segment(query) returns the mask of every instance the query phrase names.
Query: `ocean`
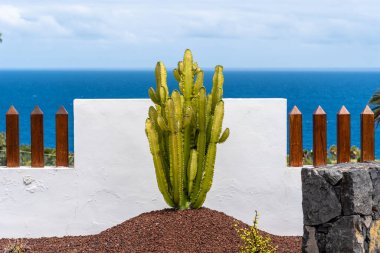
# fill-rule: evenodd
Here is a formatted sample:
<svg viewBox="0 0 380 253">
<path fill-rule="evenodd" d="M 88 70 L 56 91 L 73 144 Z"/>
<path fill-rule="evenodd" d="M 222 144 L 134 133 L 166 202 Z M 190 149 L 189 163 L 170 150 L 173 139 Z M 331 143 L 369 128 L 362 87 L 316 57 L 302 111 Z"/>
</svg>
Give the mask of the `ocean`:
<svg viewBox="0 0 380 253">
<path fill-rule="evenodd" d="M 373 93 L 380 88 L 380 71 L 355 71 L 351 70 L 333 71 L 309 71 L 305 70 L 293 71 L 282 70 L 242 71 L 231 71 L 225 70 L 224 98 L 288 98 L 288 113 L 296 104 L 303 114 L 304 148 L 312 148 L 312 113 L 320 104 L 327 113 L 328 125 L 328 146 L 336 143 L 336 114 L 342 105 L 345 105 L 351 114 L 351 125 L 352 145 L 360 146 L 360 113 L 364 108 Z M 45 70 L 2 70 L 0 74 L 0 115 L 0 131 L 5 131 L 5 114 L 10 106 L 14 105 L 20 114 L 20 142 L 24 144 L 30 143 L 30 113 L 35 105 L 39 105 L 44 113 L 45 147 L 55 147 L 55 113 L 60 105 L 64 105 L 69 112 L 70 128 L 70 150 L 73 150 L 73 99 L 80 98 L 147 98 L 147 91 L 150 86 L 155 86 L 154 70 L 149 71 L 95 70 L 81 71 Z M 211 90 L 213 71 L 205 71 L 205 85 L 208 91 Z M 169 90 L 177 88 L 177 84 L 170 72 L 168 78 Z M 380 148 L 376 140 L 376 157 L 380 158 Z M 380 133 L 380 126 L 376 130 L 377 140 Z"/>
</svg>

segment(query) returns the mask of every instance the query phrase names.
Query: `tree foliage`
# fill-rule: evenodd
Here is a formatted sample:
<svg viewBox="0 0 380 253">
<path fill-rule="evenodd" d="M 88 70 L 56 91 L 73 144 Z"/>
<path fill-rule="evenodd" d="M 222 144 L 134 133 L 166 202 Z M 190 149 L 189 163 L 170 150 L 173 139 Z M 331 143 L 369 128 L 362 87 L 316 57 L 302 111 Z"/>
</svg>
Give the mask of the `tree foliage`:
<svg viewBox="0 0 380 253">
<path fill-rule="evenodd" d="M 371 98 L 369 102 L 369 106 L 370 105 L 372 110 L 373 110 L 375 116 L 375 120 L 377 123 L 378 125 L 380 122 L 380 89 L 374 93 Z"/>
</svg>

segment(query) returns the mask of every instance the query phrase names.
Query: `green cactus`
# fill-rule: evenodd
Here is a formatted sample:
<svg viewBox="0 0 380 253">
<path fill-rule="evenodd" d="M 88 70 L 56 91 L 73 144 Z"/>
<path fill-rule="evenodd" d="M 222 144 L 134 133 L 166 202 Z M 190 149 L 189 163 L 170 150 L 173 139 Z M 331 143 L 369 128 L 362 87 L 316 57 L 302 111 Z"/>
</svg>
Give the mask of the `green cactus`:
<svg viewBox="0 0 380 253">
<path fill-rule="evenodd" d="M 204 73 L 193 60 L 191 50 L 186 50 L 182 61 L 178 62 L 178 67 L 173 72 L 175 78 L 179 83 L 179 91 L 174 90 L 170 97 L 167 82 L 167 73 L 163 62 L 158 62 L 155 69 L 156 81 L 156 90 L 151 87 L 148 91 L 149 96 L 155 105 L 150 107 L 145 127 L 155 168 L 157 182 L 159 189 L 168 205 L 177 209 L 199 208 L 203 205 L 207 193 L 211 188 L 214 171 L 217 144 L 225 142 L 230 134 L 227 127 L 222 134 L 222 125 L 224 114 L 223 89 L 224 78 L 222 66 L 216 66 L 213 81 L 212 92 L 208 96 L 203 84 L 204 78 Z"/>
</svg>

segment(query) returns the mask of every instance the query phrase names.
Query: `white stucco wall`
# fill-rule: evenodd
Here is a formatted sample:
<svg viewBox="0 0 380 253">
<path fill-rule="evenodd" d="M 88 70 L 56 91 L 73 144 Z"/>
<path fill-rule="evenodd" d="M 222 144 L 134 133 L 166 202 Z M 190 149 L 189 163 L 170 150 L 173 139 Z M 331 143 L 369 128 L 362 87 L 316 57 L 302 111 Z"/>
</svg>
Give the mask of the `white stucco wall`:
<svg viewBox="0 0 380 253">
<path fill-rule="evenodd" d="M 165 208 L 166 206 L 157 188 L 153 166 L 144 130 L 144 124 L 150 102 L 146 100 L 80 100 L 74 101 L 74 131 L 75 169 L 32 169 L 28 168 L 16 169 L 0 169 L 0 238 L 9 237 L 33 237 L 94 234 L 122 222 L 143 212 Z M 302 235 L 302 217 L 300 168 L 286 168 L 286 99 L 225 99 L 225 114 L 224 127 L 230 127 L 231 135 L 227 142 L 218 146 L 214 183 L 205 203 L 206 207 L 222 211 L 250 224 L 256 209 L 260 212 L 259 227 L 268 232 L 280 235 Z"/>
</svg>

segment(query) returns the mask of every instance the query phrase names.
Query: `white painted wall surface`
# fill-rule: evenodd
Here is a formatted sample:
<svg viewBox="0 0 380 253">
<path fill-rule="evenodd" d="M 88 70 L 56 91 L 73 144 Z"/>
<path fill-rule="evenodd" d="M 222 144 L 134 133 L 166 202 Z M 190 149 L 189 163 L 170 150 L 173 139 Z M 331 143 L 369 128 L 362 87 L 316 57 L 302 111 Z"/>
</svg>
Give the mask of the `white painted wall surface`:
<svg viewBox="0 0 380 253">
<path fill-rule="evenodd" d="M 165 208 L 166 206 L 156 184 L 154 169 L 145 134 L 144 125 L 148 107 L 152 104 L 147 100 L 118 100 L 74 100 L 74 129 L 75 169 L 32 169 L 28 168 L 0 170 L 0 238 L 9 237 L 34 237 L 94 234 L 122 222 L 143 212 Z M 300 168 L 286 168 L 286 99 L 225 99 L 225 114 L 224 127 L 230 127 L 231 135 L 227 142 L 218 146 L 216 167 L 213 186 L 206 199 L 205 206 L 220 211 L 251 224 L 255 209 L 259 211 L 260 217 L 259 227 L 268 232 L 280 235 L 302 235 L 302 206 Z"/>
</svg>

